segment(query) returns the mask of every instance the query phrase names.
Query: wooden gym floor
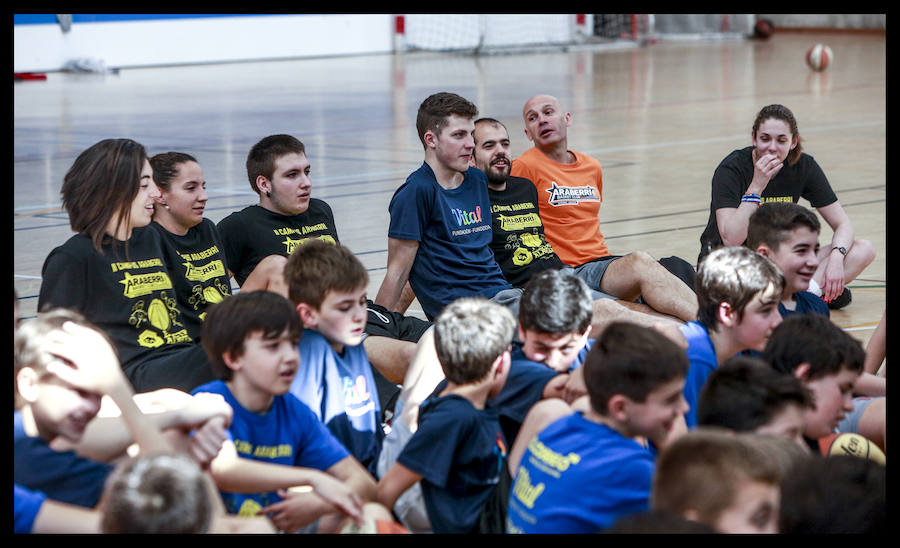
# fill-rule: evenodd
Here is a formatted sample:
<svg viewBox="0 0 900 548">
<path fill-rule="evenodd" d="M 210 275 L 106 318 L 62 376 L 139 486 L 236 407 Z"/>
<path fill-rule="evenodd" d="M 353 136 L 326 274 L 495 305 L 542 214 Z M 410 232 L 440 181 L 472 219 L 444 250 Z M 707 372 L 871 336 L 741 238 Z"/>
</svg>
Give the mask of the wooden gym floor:
<svg viewBox="0 0 900 548">
<path fill-rule="evenodd" d="M 250 146 L 267 134 L 291 133 L 305 143 L 312 166 L 313 195 L 331 203 L 341 239 L 370 269 L 369 296 L 374 296 L 384 276 L 389 199 L 408 174 L 422 163 L 423 153 L 414 129 L 417 106 L 431 92 L 454 91 L 477 103 L 481 115 L 496 117 L 509 126 L 515 156 L 531 144 L 524 138 L 521 107 L 535 93 L 555 94 L 573 115 L 569 147 L 598 157 L 604 168 L 604 202 L 599 216 L 612 253 L 646 250 L 655 256 L 678 255 L 694 263 L 708 214 L 711 175 L 718 162 L 732 150 L 750 144 L 750 127 L 757 111 L 766 104 L 783 103 L 796 114 L 805 148 L 822 166 L 854 225 L 857 237 L 871 240 L 879 255 L 852 285 L 854 303 L 831 316 L 865 343 L 886 307 L 886 39 L 884 34 L 780 33 L 766 41 L 738 40 L 668 41 L 623 50 L 581 45 L 564 50 L 486 55 L 423 53 L 123 70 L 115 75 L 51 73 L 46 80 L 14 83 L 14 171 L 13 274 L 22 318 L 35 316 L 42 264 L 49 251 L 72 235 L 58 195 L 63 176 L 81 150 L 106 137 L 130 137 L 144 144 L 151 154 L 177 149 L 195 155 L 204 169 L 209 196 L 206 216 L 215 221 L 255 201 L 243 165 Z M 818 41 L 832 46 L 836 61 L 823 73 L 814 73 L 805 66 L 804 52 Z M 831 232 L 825 225 L 820 243 L 830 243 Z M 422 314 L 415 302 L 408 312 Z"/>
</svg>

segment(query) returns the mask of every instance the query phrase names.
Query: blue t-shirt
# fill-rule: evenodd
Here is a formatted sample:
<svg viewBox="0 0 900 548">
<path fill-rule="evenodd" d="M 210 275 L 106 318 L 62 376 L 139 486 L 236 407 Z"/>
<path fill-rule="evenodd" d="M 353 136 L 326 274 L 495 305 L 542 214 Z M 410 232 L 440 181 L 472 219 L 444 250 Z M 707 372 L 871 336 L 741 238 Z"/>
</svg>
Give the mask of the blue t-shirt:
<svg viewBox="0 0 900 548">
<path fill-rule="evenodd" d="M 689 322 L 679 328 L 688 342 L 687 355 L 690 363 L 684 386 L 683 394 L 690 408 L 685 415 L 686 424 L 688 428 L 694 428 L 697 424 L 696 408 L 701 390 L 707 378 L 718 366 L 715 350 L 707 329 L 702 325 L 696 322 Z"/>
<path fill-rule="evenodd" d="M 27 534 L 32 532 L 34 522 L 43 504 L 47 497 L 43 493 L 27 489 L 14 483 L 14 534 Z"/>
<path fill-rule="evenodd" d="M 434 533 L 470 533 L 478 524 L 484 504 L 500 480 L 500 473 L 506 473 L 503 461 L 506 457 L 505 442 L 500 429 L 497 410 L 489 406 L 481 410 L 477 409 L 466 399 L 457 395 L 438 396 L 438 389 L 420 405 L 418 427 L 396 461 L 423 477 L 420 484 L 428 516 Z"/>
<path fill-rule="evenodd" d="M 30 437 L 25 432 L 21 413 L 14 410 L 14 461 L 13 469 L 14 483 L 26 488 L 44 493 L 47 497 L 63 502 L 91 508 L 95 507 L 101 498 L 105 482 L 113 467 L 110 463 L 94 461 L 80 456 L 73 451 L 56 451 L 50 448 L 47 442 L 41 437 Z"/>
<path fill-rule="evenodd" d="M 381 408 L 371 366 L 363 345 L 345 346 L 342 355 L 336 352 L 320 332 L 307 328 L 302 335 L 299 345 L 301 364 L 289 391 L 314 412 L 318 418 L 364 467 L 374 474 L 384 435 L 381 425 Z"/>
<path fill-rule="evenodd" d="M 505 279 L 491 249 L 492 235 L 491 207 L 485 174 L 476 168 L 470 168 L 465 172 L 463 181 L 459 187 L 449 190 L 440 186 L 430 166 L 425 162 L 394 193 L 389 206 L 390 220 L 388 234 L 390 238 L 418 241 L 419 245 L 409 276 L 409 282 L 429 320 L 433 320 L 447 304 L 463 296 L 482 296 L 490 299 L 500 291 L 513 288 Z"/>
<path fill-rule="evenodd" d="M 794 293 L 793 296 L 796 301 L 796 307 L 793 311 L 788 309 L 779 301 L 778 308 L 779 312 L 784 319 L 793 314 L 814 313 L 819 314 L 830 318 L 830 310 L 824 300 L 820 297 L 808 291 Z"/>
<path fill-rule="evenodd" d="M 239 457 L 272 464 L 310 468 L 324 471 L 348 456 L 348 452 L 305 405 L 292 395 L 275 396 L 270 410 L 263 414 L 257 414 L 246 409 L 238 402 L 224 381 L 218 380 L 199 386 L 191 394 L 206 392 L 222 395 L 233 410 L 233 419 L 228 431 L 229 438 L 234 444 Z M 252 517 L 260 509 L 281 500 L 276 491 L 246 495 L 221 491 L 227 512 Z"/>
<path fill-rule="evenodd" d="M 522 457 L 510 494 L 507 518 L 507 533 L 562 533 L 593 534 L 609 527 L 619 518 L 625 515 L 646 511 L 648 507 L 655 464 L 651 453 L 634 440 L 627 438 L 608 426 L 586 419 L 580 411 L 552 422 L 530 442 Z"/>
</svg>

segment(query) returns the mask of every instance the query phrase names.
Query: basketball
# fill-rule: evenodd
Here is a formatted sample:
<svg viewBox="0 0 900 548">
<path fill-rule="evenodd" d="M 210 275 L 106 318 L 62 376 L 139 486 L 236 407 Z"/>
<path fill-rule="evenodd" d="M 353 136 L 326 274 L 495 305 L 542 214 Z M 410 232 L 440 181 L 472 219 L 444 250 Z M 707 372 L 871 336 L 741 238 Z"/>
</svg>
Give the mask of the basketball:
<svg viewBox="0 0 900 548">
<path fill-rule="evenodd" d="M 877 462 L 882 465 L 886 464 L 886 457 L 879 447 L 866 438 L 858 434 L 852 433 L 835 433 L 820 439 L 819 446 L 822 453 L 825 456 L 845 455 L 863 458 Z"/>
<path fill-rule="evenodd" d="M 770 20 L 766 19 L 760 19 L 755 23 L 753 33 L 753 37 L 759 39 L 767 39 L 771 36 L 774 31 L 774 25 Z"/>
<path fill-rule="evenodd" d="M 831 48 L 824 44 L 819 43 L 813 46 L 807 51 L 806 58 L 807 63 L 811 69 L 818 72 L 826 69 L 831 63 L 833 59 L 833 54 Z"/>
</svg>

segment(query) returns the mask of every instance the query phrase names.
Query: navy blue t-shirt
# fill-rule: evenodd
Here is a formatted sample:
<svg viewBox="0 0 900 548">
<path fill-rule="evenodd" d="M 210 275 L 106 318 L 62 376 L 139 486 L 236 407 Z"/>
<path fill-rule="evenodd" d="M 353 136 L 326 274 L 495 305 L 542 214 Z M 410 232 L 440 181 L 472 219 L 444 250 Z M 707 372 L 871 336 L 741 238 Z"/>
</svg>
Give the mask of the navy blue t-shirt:
<svg viewBox="0 0 900 548">
<path fill-rule="evenodd" d="M 95 507 L 101 498 L 105 482 L 114 467 L 108 463 L 95 461 L 81 457 L 73 451 L 54 451 L 43 438 L 28 436 L 25 432 L 21 413 L 14 410 L 14 424 L 13 471 L 14 483 L 31 490 L 43 492 L 47 497 L 63 502 L 91 508 Z"/>
<path fill-rule="evenodd" d="M 426 508 L 434 533 L 470 533 L 478 524 L 484 504 L 500 480 L 500 473 L 506 473 L 503 461 L 506 457 L 505 443 L 499 424 L 497 410 L 489 406 L 481 410 L 475 408 L 469 400 L 457 395 L 438 396 L 437 390 L 420 405 L 418 428 L 396 461 L 422 477 L 421 486 Z"/>
<path fill-rule="evenodd" d="M 793 310 L 788 309 L 781 303 L 778 304 L 778 309 L 783 319 L 793 314 L 814 313 L 822 315 L 826 317 L 830 317 L 830 310 L 824 300 L 820 297 L 808 291 L 794 293 L 793 296 L 796 301 L 796 308 Z"/>
<path fill-rule="evenodd" d="M 390 221 L 388 233 L 389 238 L 415 241 L 419 244 L 416 257 L 409 273 L 409 282 L 426 316 L 432 321 L 440 313 L 444 306 L 463 296 L 481 296 L 490 299 L 501 290 L 513 288 L 504 277 L 491 249 L 492 236 L 490 202 L 485 174 L 476 168 L 467 169 L 460 187 L 448 190 L 440 186 L 430 166 L 425 162 L 396 191 L 389 205 Z"/>
</svg>

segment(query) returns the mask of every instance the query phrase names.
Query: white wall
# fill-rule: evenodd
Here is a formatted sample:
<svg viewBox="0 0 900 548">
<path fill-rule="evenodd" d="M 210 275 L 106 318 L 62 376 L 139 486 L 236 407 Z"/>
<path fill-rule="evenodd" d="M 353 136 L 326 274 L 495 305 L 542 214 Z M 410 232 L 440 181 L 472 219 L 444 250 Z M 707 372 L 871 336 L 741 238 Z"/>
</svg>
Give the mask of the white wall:
<svg viewBox="0 0 900 548">
<path fill-rule="evenodd" d="M 13 60 L 14 72 L 49 72 L 61 70 L 67 62 L 76 59 L 96 60 L 109 68 L 118 68 L 365 54 L 389 53 L 395 50 L 394 14 L 315 14 L 202 16 L 172 15 L 74 16 L 74 22 L 66 32 L 52 14 L 38 14 L 30 18 L 48 20 L 47 24 L 22 24 L 27 15 L 15 14 Z M 470 49 L 478 47 L 503 47 L 537 43 L 571 43 L 579 38 L 574 14 L 406 14 L 406 36 L 399 43 L 415 49 Z M 886 28 L 885 14 L 760 15 L 756 18 L 771 18 L 777 27 Z M 665 27 L 664 15 L 657 15 L 659 31 Z M 732 15 L 732 23 L 754 15 Z M 592 28 L 592 16 L 587 14 L 586 29 Z M 684 15 L 696 19 L 699 15 Z"/>
<path fill-rule="evenodd" d="M 47 72 L 59 70 L 71 59 L 89 58 L 101 61 L 109 68 L 115 68 L 342 55 L 381 53 L 393 51 L 393 15 L 387 14 L 294 15 L 239 16 L 92 22 L 80 22 L 76 19 L 67 32 L 58 24 L 14 24 L 14 72 Z"/>
<path fill-rule="evenodd" d="M 759 14 L 758 18 L 771 20 L 776 30 L 780 27 L 785 28 L 818 28 L 841 29 L 886 29 L 886 14 Z"/>
</svg>

